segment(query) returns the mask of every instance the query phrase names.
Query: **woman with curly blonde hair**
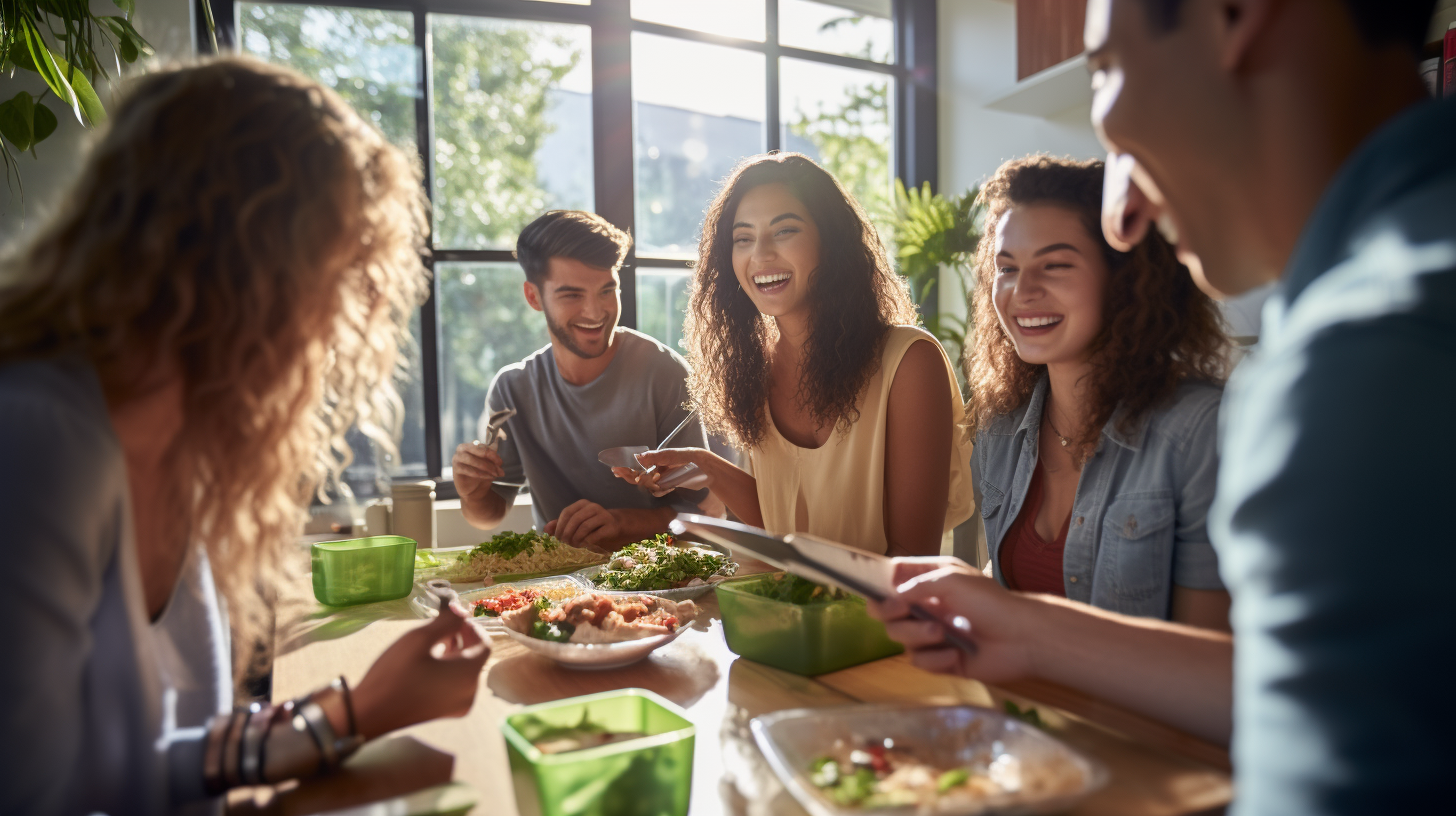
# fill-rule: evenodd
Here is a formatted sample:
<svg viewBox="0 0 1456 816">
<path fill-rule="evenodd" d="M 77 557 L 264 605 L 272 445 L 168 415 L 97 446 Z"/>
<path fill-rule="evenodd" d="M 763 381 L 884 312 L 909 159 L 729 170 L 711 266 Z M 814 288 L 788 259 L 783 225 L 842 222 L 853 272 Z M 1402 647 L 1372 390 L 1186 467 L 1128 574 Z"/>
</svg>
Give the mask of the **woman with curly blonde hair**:
<svg viewBox="0 0 1456 816">
<path fill-rule="evenodd" d="M 694 463 L 708 475 L 710 489 L 741 520 L 777 533 L 806 532 L 879 553 L 922 555 L 938 553 L 944 531 L 969 517 L 969 431 L 952 365 L 935 339 L 922 329 L 903 282 L 890 266 L 882 242 L 857 203 L 828 172 L 800 153 L 778 153 L 749 158 L 733 172 L 711 204 L 705 219 L 685 330 L 692 370 L 689 387 L 707 428 L 748 453 L 752 474 L 705 450 L 685 449 L 642 455 L 643 464 L 671 466 Z"/>
<path fill-rule="evenodd" d="M 236 58 L 149 74 L 133 82 L 56 216 L 0 272 L 0 516 L 7 521 L 0 599 L 7 670 L 0 674 L 0 721 L 5 738 L 0 812 L 157 813 L 217 811 L 226 788 L 305 776 L 333 766 L 363 741 L 403 725 L 469 710 L 488 649 L 459 610 L 400 638 L 352 690 L 341 680 L 296 702 L 233 713 L 229 628 L 254 637 L 265 610 L 258 589 L 273 581 L 281 553 L 295 545 L 311 495 L 350 461 L 343 434 L 354 424 L 389 448 L 400 425 L 401 402 L 393 386 L 410 315 L 426 294 L 427 276 L 420 257 L 426 225 L 418 170 L 332 92 L 290 71 Z"/>
<path fill-rule="evenodd" d="M 1227 629 L 1228 596 L 1221 584 L 1205 523 L 1217 472 L 1216 427 L 1228 346 L 1215 304 L 1196 287 L 1169 243 L 1156 233 L 1127 254 L 1111 249 L 1099 226 L 1104 164 L 1036 156 L 1005 162 L 982 190 L 988 229 L 979 246 L 974 294 L 976 334 L 964 361 L 978 430 L 972 464 L 993 575 L 1012 589 L 1060 595 L 1114 611 Z"/>
</svg>

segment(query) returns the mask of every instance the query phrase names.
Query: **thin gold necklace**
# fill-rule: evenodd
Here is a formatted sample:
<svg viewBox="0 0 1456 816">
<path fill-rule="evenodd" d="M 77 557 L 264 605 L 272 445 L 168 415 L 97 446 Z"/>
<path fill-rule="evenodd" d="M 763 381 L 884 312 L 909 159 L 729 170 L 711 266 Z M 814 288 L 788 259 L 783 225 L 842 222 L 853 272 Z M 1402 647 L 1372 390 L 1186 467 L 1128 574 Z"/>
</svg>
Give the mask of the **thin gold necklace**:
<svg viewBox="0 0 1456 816">
<path fill-rule="evenodd" d="M 1055 425 L 1048 410 L 1047 417 L 1047 423 L 1060 442 L 1061 446 L 1068 447 L 1072 441 L 1069 437 L 1062 435 Z"/>
</svg>

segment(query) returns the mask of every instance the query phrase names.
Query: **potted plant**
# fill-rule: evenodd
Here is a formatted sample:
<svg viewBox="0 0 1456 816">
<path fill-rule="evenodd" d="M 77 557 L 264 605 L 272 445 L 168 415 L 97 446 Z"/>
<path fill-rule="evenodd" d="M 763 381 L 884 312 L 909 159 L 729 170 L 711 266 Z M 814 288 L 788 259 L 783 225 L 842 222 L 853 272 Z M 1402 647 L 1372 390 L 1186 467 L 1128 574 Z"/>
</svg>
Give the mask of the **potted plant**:
<svg viewBox="0 0 1456 816">
<path fill-rule="evenodd" d="M 932 192 L 928 181 L 920 188 L 907 188 L 897 178 L 894 204 L 889 226 L 901 273 L 908 281 L 915 303 L 922 304 L 934 302 L 938 298 L 942 275 L 947 272 L 955 275 L 963 292 L 970 292 L 970 269 L 983 228 L 984 206 L 979 200 L 979 185 L 952 199 Z M 932 311 L 925 317 L 927 329 L 939 339 L 953 360 L 959 360 L 969 327 L 967 318 Z"/>
</svg>

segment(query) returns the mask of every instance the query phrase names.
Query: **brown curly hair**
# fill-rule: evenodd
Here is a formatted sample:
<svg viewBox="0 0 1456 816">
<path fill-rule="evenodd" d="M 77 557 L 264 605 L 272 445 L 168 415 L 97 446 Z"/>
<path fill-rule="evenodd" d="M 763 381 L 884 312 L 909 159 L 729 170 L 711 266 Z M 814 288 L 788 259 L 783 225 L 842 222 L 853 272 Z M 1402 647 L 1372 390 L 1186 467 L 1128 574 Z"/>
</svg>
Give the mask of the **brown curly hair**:
<svg viewBox="0 0 1456 816">
<path fill-rule="evenodd" d="M 242 647 L 267 624 L 260 589 L 274 583 L 279 555 L 294 548 L 311 498 L 322 483 L 337 479 L 352 457 L 344 435 L 352 425 L 393 452 L 404 408 L 393 382 L 401 373 L 410 317 L 429 291 L 421 254 L 428 225 L 418 163 L 391 145 L 334 92 L 288 69 L 234 56 L 152 72 L 132 81 L 57 214 L 28 244 L 0 265 L 0 362 L 71 355 L 90 361 L 110 402 L 142 396 L 138 374 L 175 369 L 181 377 L 183 426 L 167 455 L 170 533 L 206 550 Z"/>
<path fill-rule="evenodd" d="M 800 153 L 773 153 L 747 158 L 734 169 L 707 210 L 690 295 L 684 332 L 692 369 L 688 386 L 706 427 L 742 450 L 756 445 L 765 437 L 771 349 L 778 337 L 776 321 L 760 313 L 736 278 L 732 263 L 732 221 L 743 195 L 764 184 L 782 183 L 805 205 L 820 234 L 820 265 L 809 286 L 808 297 L 812 305 L 809 336 L 803 350 L 803 372 L 795 397 L 821 427 L 828 425 L 844 431 L 858 419 L 858 397 L 877 370 L 885 338 L 893 325 L 916 325 L 920 320 L 903 281 L 891 268 L 884 245 L 860 206 L 828 172 Z"/>
<path fill-rule="evenodd" d="M 982 188 L 979 196 L 986 208 L 987 231 L 978 245 L 973 299 L 975 333 L 962 361 L 971 392 L 970 409 L 980 426 L 1027 403 L 1046 366 L 1022 362 L 999 320 L 993 302 L 993 282 L 996 274 L 994 225 L 1014 205 L 1052 204 L 1072 210 L 1101 249 L 1108 271 L 1103 310 L 1103 327 L 1093 342 L 1089 422 L 1075 438 L 1078 458 L 1085 460 L 1095 449 L 1100 432 L 1120 405 L 1119 430 L 1130 433 L 1146 415 L 1170 398 L 1181 381 L 1192 378 L 1221 384 L 1226 375 L 1228 344 L 1216 304 L 1196 287 L 1187 268 L 1177 261 L 1174 248 L 1155 230 L 1130 253 L 1117 252 L 1105 241 L 1100 224 L 1104 163 L 1099 160 L 1080 161 L 1036 155 L 1005 162 Z"/>
</svg>

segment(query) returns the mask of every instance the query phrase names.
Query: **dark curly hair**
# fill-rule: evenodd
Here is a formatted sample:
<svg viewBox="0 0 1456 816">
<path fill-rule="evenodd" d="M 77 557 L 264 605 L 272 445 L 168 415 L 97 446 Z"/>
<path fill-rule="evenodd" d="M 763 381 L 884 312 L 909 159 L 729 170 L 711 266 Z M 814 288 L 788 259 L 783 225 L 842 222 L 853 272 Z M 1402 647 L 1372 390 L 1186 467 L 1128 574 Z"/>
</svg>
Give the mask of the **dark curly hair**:
<svg viewBox="0 0 1456 816">
<path fill-rule="evenodd" d="M 976 333 L 962 360 L 971 393 L 970 409 L 979 425 L 1026 404 L 1046 366 L 1024 363 L 997 318 L 992 293 L 996 270 L 994 225 L 1014 205 L 1051 204 L 1075 211 L 1088 233 L 1100 247 L 1108 269 L 1101 330 L 1093 341 L 1089 423 L 1076 438 L 1078 458 L 1085 460 L 1095 449 L 1100 432 L 1120 405 L 1119 429 L 1129 433 L 1151 411 L 1169 399 L 1182 380 L 1193 378 L 1221 384 L 1226 374 L 1228 344 L 1215 303 L 1195 286 L 1187 268 L 1177 261 L 1174 248 L 1155 229 L 1130 253 L 1117 252 L 1105 241 L 1100 224 L 1104 165 L 1100 160 L 1080 161 L 1037 155 L 1005 162 L 982 188 L 979 196 L 986 207 L 987 230 L 978 247 L 973 299 Z"/>
<path fill-rule="evenodd" d="M 692 371 L 688 386 L 706 427 L 744 450 L 761 442 L 766 430 L 770 350 L 778 335 L 775 321 L 760 312 L 739 285 L 732 264 L 732 222 L 744 193 L 765 184 L 782 183 L 804 204 L 820 233 L 820 264 L 810 283 L 811 329 L 803 350 L 804 362 L 796 397 L 818 423 L 844 430 L 858 419 L 857 400 L 877 369 L 882 346 L 891 326 L 916 324 L 920 320 L 903 281 L 891 267 L 882 241 L 859 205 L 832 176 L 806 156 L 796 153 L 773 153 L 747 158 L 732 171 L 706 212 L 684 330 Z"/>
</svg>

